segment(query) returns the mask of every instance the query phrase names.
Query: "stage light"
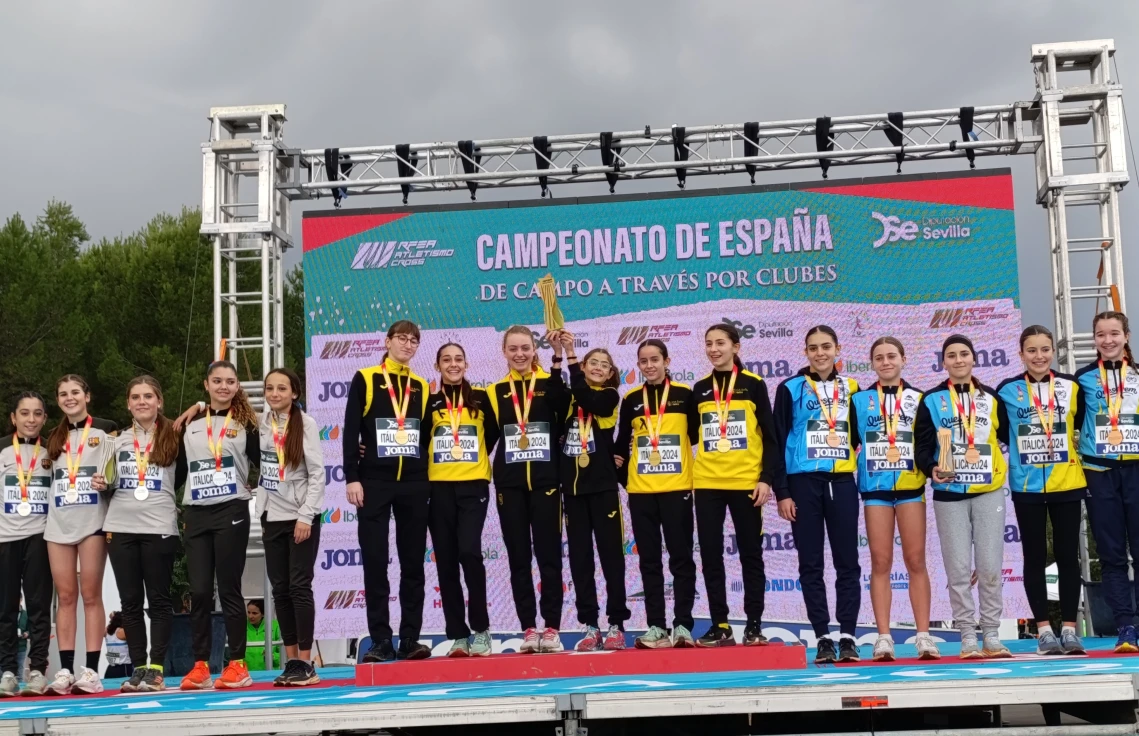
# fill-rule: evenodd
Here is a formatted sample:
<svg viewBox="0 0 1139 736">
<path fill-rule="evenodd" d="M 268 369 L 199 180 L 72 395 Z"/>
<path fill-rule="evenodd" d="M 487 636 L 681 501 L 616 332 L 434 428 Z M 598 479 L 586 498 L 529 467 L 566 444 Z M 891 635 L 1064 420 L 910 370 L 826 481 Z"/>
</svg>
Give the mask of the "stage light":
<svg viewBox="0 0 1139 736">
<path fill-rule="evenodd" d="M 462 166 L 466 174 L 471 174 L 475 173 L 476 169 L 481 162 L 481 153 L 477 153 L 477 149 L 475 149 L 473 140 L 460 140 L 458 143 L 458 149 L 461 155 Z M 468 181 L 467 186 L 471 196 L 472 201 L 476 200 L 476 191 L 478 187 L 478 182 L 474 181 Z"/>
<path fill-rule="evenodd" d="M 543 171 L 548 169 L 551 163 L 550 158 L 550 148 L 547 136 L 535 136 L 533 139 L 533 146 L 535 153 L 536 168 Z M 544 198 L 548 195 L 548 177 L 541 174 L 538 178 L 541 191 L 541 197 Z"/>
<path fill-rule="evenodd" d="M 325 148 L 324 155 L 327 179 L 331 182 L 349 178 L 352 167 L 349 156 L 340 156 L 338 148 Z M 340 208 L 342 199 L 348 197 L 348 191 L 346 187 L 338 187 L 331 189 L 335 208 Z"/>
<path fill-rule="evenodd" d="M 418 161 L 418 155 L 410 153 L 410 144 L 396 144 L 395 149 L 397 160 L 397 169 L 399 178 L 410 178 L 416 170 Z M 403 196 L 403 204 L 407 205 L 410 188 L 410 184 L 406 183 L 400 185 Z"/>
<path fill-rule="evenodd" d="M 831 118 L 827 116 L 816 118 L 815 134 L 817 151 L 821 152 L 826 151 L 833 151 L 834 147 L 834 139 L 830 132 L 831 126 Z M 826 158 L 819 158 L 819 162 L 823 178 L 826 179 L 828 175 L 828 170 L 831 164 L 830 160 Z"/>
<path fill-rule="evenodd" d="M 612 167 L 614 173 L 606 173 L 610 193 L 615 193 L 615 186 L 621 166 L 621 161 L 619 157 L 621 149 L 619 142 L 615 145 L 612 132 L 602 132 L 600 135 L 600 149 L 602 164 L 608 167 Z"/>
<path fill-rule="evenodd" d="M 685 128 L 682 126 L 673 126 L 672 131 L 672 137 L 674 152 L 674 161 L 687 161 L 689 157 L 689 152 L 685 142 Z M 679 188 L 683 189 L 685 185 L 686 175 L 686 168 L 677 168 L 676 173 Z"/>
<path fill-rule="evenodd" d="M 743 130 L 744 141 L 743 145 L 745 157 L 752 157 L 758 155 L 758 140 L 759 122 L 745 122 Z M 755 178 L 756 168 L 755 164 L 747 163 L 745 168 L 750 177 L 751 184 L 755 185 Z"/>
<path fill-rule="evenodd" d="M 901 164 L 904 157 L 904 143 L 903 128 L 904 114 L 901 112 L 890 112 L 887 117 L 888 126 L 885 130 L 885 134 L 892 146 L 899 149 L 895 155 L 897 166 L 897 173 L 901 174 Z"/>
</svg>

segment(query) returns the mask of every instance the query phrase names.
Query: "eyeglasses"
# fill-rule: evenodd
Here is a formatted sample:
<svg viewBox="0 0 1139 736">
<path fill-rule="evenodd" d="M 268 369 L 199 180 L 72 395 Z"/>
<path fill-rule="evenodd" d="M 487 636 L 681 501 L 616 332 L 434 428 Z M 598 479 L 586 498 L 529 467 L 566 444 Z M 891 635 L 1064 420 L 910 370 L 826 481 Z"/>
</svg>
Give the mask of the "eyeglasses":
<svg viewBox="0 0 1139 736">
<path fill-rule="evenodd" d="M 601 368 L 599 369 L 608 370 L 613 366 L 609 362 L 601 360 L 595 359 L 591 359 L 585 364 L 590 367 Z"/>
<path fill-rule="evenodd" d="M 402 345 L 409 346 L 418 347 L 420 343 L 420 339 L 404 334 L 397 334 L 392 339 L 398 342 Z"/>
</svg>

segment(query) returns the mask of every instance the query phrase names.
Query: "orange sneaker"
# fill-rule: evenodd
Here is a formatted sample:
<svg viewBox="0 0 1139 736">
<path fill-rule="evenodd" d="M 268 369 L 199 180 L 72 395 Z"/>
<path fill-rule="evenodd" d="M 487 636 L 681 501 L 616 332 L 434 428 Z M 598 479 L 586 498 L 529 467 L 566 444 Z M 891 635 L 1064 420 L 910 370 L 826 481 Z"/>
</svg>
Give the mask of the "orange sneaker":
<svg viewBox="0 0 1139 736">
<path fill-rule="evenodd" d="M 244 662 L 233 661 L 227 666 L 222 675 L 215 683 L 215 689 L 236 689 L 250 687 L 253 681 Z"/>
<path fill-rule="evenodd" d="M 198 661 L 190 672 L 181 679 L 180 690 L 202 690 L 214 688 L 214 684 L 210 674 L 208 663 L 204 661 Z"/>
</svg>

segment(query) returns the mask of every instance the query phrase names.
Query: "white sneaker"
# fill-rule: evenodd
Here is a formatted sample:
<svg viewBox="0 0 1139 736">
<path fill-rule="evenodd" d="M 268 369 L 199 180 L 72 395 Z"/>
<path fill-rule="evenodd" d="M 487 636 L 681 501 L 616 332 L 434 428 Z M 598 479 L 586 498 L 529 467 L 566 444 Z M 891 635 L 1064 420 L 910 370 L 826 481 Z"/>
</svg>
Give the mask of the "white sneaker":
<svg viewBox="0 0 1139 736">
<path fill-rule="evenodd" d="M 97 672 L 86 667 L 82 667 L 79 671 L 78 677 L 75 681 L 72 690 L 72 694 L 95 694 L 103 692 L 103 686 L 100 678 Z"/>
<path fill-rule="evenodd" d="M 0 678 L 0 698 L 7 698 L 14 697 L 18 694 L 19 688 L 19 684 L 16 675 L 9 671 L 5 671 Z"/>
<path fill-rule="evenodd" d="M 564 649 L 558 630 L 548 626 L 542 633 L 540 640 L 540 652 L 545 653 L 553 653 L 562 652 Z"/>
<path fill-rule="evenodd" d="M 927 634 L 917 635 L 915 641 L 915 645 L 919 660 L 939 660 L 941 656 L 940 652 L 932 637 Z"/>
<path fill-rule="evenodd" d="M 62 669 L 57 672 L 53 681 L 48 687 L 46 694 L 51 695 L 67 695 L 72 692 L 72 688 L 75 683 L 75 678 L 68 669 Z"/>
<path fill-rule="evenodd" d="M 888 662 L 895 660 L 894 643 L 890 635 L 879 635 L 873 648 L 873 653 L 872 657 L 873 661 Z"/>
<path fill-rule="evenodd" d="M 519 649 L 519 653 L 538 653 L 540 650 L 540 636 L 537 628 L 528 628 L 524 633 L 523 642 Z"/>
</svg>

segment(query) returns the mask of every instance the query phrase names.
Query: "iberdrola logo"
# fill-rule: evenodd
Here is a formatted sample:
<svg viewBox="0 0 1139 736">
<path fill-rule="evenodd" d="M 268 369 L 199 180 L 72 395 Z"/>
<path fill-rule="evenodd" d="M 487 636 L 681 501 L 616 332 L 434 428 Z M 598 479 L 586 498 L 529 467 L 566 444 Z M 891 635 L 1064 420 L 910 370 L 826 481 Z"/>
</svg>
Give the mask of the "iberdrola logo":
<svg viewBox="0 0 1139 736">
<path fill-rule="evenodd" d="M 331 510 L 333 509 L 326 509 L 322 514 L 321 518 L 322 524 L 339 523 L 341 519 L 341 510 L 339 509 Z"/>
</svg>

